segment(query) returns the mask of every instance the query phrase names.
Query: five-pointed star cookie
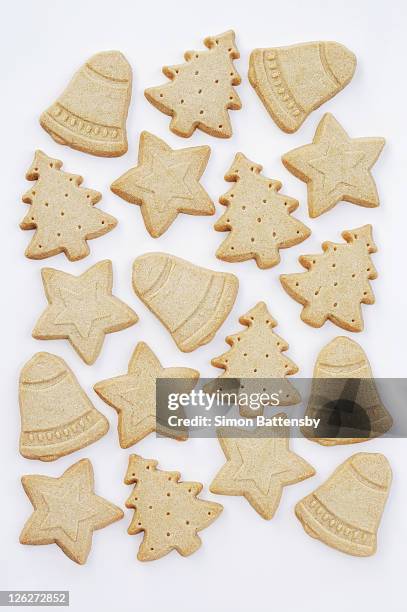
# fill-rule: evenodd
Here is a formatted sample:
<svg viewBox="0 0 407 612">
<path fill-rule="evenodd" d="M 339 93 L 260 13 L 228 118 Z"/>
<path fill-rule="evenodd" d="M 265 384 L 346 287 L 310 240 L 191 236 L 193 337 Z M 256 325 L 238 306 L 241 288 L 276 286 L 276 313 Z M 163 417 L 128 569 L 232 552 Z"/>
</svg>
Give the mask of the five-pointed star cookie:
<svg viewBox="0 0 407 612">
<path fill-rule="evenodd" d="M 147 344 L 140 342 L 136 346 L 130 361 L 127 374 L 109 379 L 96 383 L 94 389 L 101 398 L 118 412 L 119 416 L 118 431 L 121 448 L 128 448 L 146 436 L 154 431 L 182 440 L 187 439 L 187 432 L 180 430 L 169 430 L 156 421 L 156 382 L 158 378 L 166 379 L 179 378 L 183 392 L 189 392 L 194 387 L 199 376 L 199 372 L 193 369 L 177 367 L 171 368 L 164 368 Z"/>
<path fill-rule="evenodd" d="M 332 114 L 326 113 L 318 125 L 312 144 L 303 146 L 286 153 L 282 158 L 283 163 L 289 171 L 301 180 L 307 183 L 309 213 L 311 217 L 316 217 L 329 210 L 342 200 L 366 207 L 378 207 L 379 199 L 375 183 L 370 171 L 380 154 L 385 142 L 383 138 L 376 137 L 351 139 Z"/>
<path fill-rule="evenodd" d="M 105 260 L 96 264 L 78 277 L 55 269 L 47 268 L 42 269 L 42 277 L 46 295 L 49 305 L 39 319 L 32 334 L 34 338 L 47 340 L 56 339 L 68 339 L 76 351 L 87 364 L 93 364 L 101 350 L 105 334 L 122 330 L 136 323 L 138 318 L 134 311 L 120 300 L 112 295 L 113 274 L 111 260 Z"/>
<path fill-rule="evenodd" d="M 26 523 L 20 536 L 20 543 L 25 544 L 41 545 L 56 543 L 70 559 L 80 564 L 85 564 L 91 548 L 93 531 L 103 528 L 124 517 L 121 509 L 94 493 L 94 480 L 92 463 L 87 459 L 83 459 L 71 466 L 59 478 L 37 475 L 29 475 L 22 478 L 23 487 L 34 508 L 34 512 Z"/>
<path fill-rule="evenodd" d="M 213 203 L 199 181 L 206 167 L 210 153 L 210 146 L 201 146 L 174 150 L 163 141 L 149 132 L 144 131 L 140 135 L 138 165 L 127 172 L 115 181 L 111 186 L 113 192 L 129 202 L 139 204 L 147 230 L 154 237 L 159 237 L 166 231 L 180 212 L 195 215 L 212 215 L 215 211 Z"/>
<path fill-rule="evenodd" d="M 278 427 L 278 431 L 268 426 L 262 426 L 253 431 L 235 428 L 223 428 L 218 431 L 218 438 L 227 461 L 218 473 L 210 486 L 211 492 L 226 495 L 243 495 L 258 513 L 264 518 L 268 520 L 273 517 L 281 499 L 283 487 L 290 484 L 294 484 L 314 475 L 315 471 L 313 467 L 303 459 L 289 450 L 289 432 L 287 427 Z M 280 414 L 275 417 L 287 418 L 285 414 Z"/>
</svg>

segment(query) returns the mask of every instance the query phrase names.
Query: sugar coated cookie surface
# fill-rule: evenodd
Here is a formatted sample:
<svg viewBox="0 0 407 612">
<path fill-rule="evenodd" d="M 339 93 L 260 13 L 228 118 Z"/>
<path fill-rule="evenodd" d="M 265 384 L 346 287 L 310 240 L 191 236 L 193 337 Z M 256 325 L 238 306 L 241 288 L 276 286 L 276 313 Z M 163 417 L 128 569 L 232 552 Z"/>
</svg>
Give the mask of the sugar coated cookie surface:
<svg viewBox="0 0 407 612">
<path fill-rule="evenodd" d="M 233 187 L 219 199 L 220 203 L 226 206 L 227 210 L 218 220 L 215 225 L 216 231 L 229 231 L 230 233 L 217 250 L 216 255 L 219 259 L 231 262 L 239 262 L 254 258 L 259 268 L 269 268 L 279 263 L 280 259 L 279 249 L 293 246 L 300 243 L 312 233 L 306 226 L 290 215 L 298 206 L 298 200 L 278 193 L 282 186 L 280 182 L 261 175 L 262 166 L 250 161 L 242 153 L 238 153 L 225 177 L 226 181 L 235 183 Z"/>
<path fill-rule="evenodd" d="M 131 96 L 132 75 L 131 68 L 124 56 L 118 51 L 105 51 L 92 56 L 75 74 L 59 98 L 40 116 L 40 123 L 56 142 L 93 155 L 111 157 L 123 155 L 127 150 L 126 120 Z"/>
<path fill-rule="evenodd" d="M 99 439 L 108 431 L 109 425 L 107 420 L 93 405 L 79 384 L 75 376 L 62 358 L 44 352 L 35 354 L 24 366 L 20 374 L 19 387 L 19 398 L 21 418 L 20 452 L 26 458 L 50 461 L 85 447 Z"/>
<path fill-rule="evenodd" d="M 340 201 L 345 201 L 370 208 L 379 206 L 379 198 L 374 180 L 370 171 L 377 160 L 385 144 L 384 138 L 377 137 L 361 138 L 350 138 L 342 127 L 332 115 L 328 113 L 323 116 L 317 128 L 312 144 L 302 146 L 286 153 L 282 158 L 283 163 L 289 171 L 301 180 L 307 183 L 309 213 L 311 217 L 316 217 L 331 209 Z"/>
<path fill-rule="evenodd" d="M 138 318 L 134 311 L 112 294 L 113 275 L 112 264 L 109 259 L 96 264 L 79 276 L 75 276 L 55 269 L 47 268 L 42 269 L 42 278 L 47 299 L 49 304 L 39 319 L 32 334 L 34 338 L 43 340 L 60 339 L 68 339 L 81 358 L 88 364 L 93 364 L 100 352 L 104 341 L 105 334 L 122 330 L 136 323 Z"/>
<path fill-rule="evenodd" d="M 240 84 L 241 80 L 234 67 L 233 60 L 240 56 L 235 44 L 235 36 L 232 30 L 219 35 L 206 38 L 204 43 L 208 50 L 202 51 L 187 51 L 184 55 L 186 63 L 174 66 L 167 66 L 163 68 L 163 72 L 171 81 L 160 86 L 151 88 L 145 90 L 145 97 L 162 112 L 172 117 L 170 129 L 179 136 L 188 137 L 198 128 L 213 136 L 226 138 L 232 136 L 232 129 L 229 116 L 228 109 L 237 110 L 241 108 L 241 102 L 233 87 Z"/>
<path fill-rule="evenodd" d="M 23 196 L 22 201 L 30 205 L 29 209 L 20 226 L 23 230 L 35 230 L 35 234 L 25 252 L 26 256 L 32 259 L 42 259 L 63 252 L 71 262 L 87 256 L 90 252 L 87 240 L 99 237 L 112 230 L 117 224 L 117 220 L 112 216 L 95 207 L 102 197 L 99 192 L 82 187 L 83 177 L 65 172 L 61 170 L 62 161 L 49 157 L 41 151 L 37 149 L 33 162 L 26 175 L 27 180 L 35 181 L 34 185 Z"/>
<path fill-rule="evenodd" d="M 285 377 L 298 371 L 297 365 L 284 354 L 288 349 L 290 345 L 272 330 L 277 326 L 277 321 L 273 318 L 264 302 L 258 302 L 253 308 L 239 318 L 239 322 L 247 328 L 235 334 L 225 338 L 231 348 L 223 354 L 212 359 L 211 364 L 216 367 L 224 369 L 224 373 L 220 375 L 218 379 L 235 379 L 239 380 L 240 391 L 245 393 L 266 392 L 270 394 L 278 392 L 279 396 L 279 405 L 284 406 L 300 403 L 301 399 L 296 389 Z M 241 405 L 240 410 L 241 416 L 252 417 L 263 413 L 263 407 L 256 411 Z"/>
<path fill-rule="evenodd" d="M 202 489 L 202 484 L 197 482 L 186 482 L 180 481 L 180 472 L 170 472 L 157 469 L 158 462 L 150 459 L 144 459 L 137 455 L 131 455 L 125 480 L 125 484 L 135 484 L 133 491 L 126 503 L 126 507 L 136 510 L 128 530 L 129 535 L 143 533 L 143 540 L 140 546 L 137 557 L 141 561 L 149 561 L 157 559 L 167 554 L 174 549 L 182 555 L 187 556 L 195 552 L 201 546 L 201 541 L 197 533 L 211 524 L 221 513 L 223 506 L 217 503 L 200 499 L 198 496 Z"/>
<path fill-rule="evenodd" d="M 179 213 L 185 213 L 193 215 L 212 215 L 216 211 L 209 196 L 199 182 L 207 164 L 210 154 L 210 147 L 204 146 L 179 149 L 173 149 L 162 140 L 149 132 L 143 131 L 140 137 L 138 163 L 136 167 L 132 168 L 114 182 L 111 186 L 113 192 L 129 202 L 139 204 L 147 230 L 154 237 L 159 237 L 168 229 Z"/>
<path fill-rule="evenodd" d="M 302 273 L 281 275 L 280 279 L 284 288 L 291 297 L 304 306 L 300 318 L 306 323 L 314 327 L 321 327 L 328 319 L 343 329 L 356 332 L 363 330 L 363 320 L 361 304 L 373 304 L 375 300 L 369 281 L 377 278 L 377 273 L 369 255 L 378 251 L 372 237 L 372 228 L 370 224 L 342 232 L 345 243 L 324 242 L 322 246 L 323 254 L 301 256 L 299 260 L 301 265 L 308 270 Z"/>
<path fill-rule="evenodd" d="M 215 477 L 210 486 L 211 492 L 223 495 L 235 495 L 244 496 L 258 513 L 264 518 L 268 520 L 273 517 L 278 507 L 284 486 L 297 483 L 315 475 L 315 470 L 311 465 L 289 449 L 289 440 L 287 427 L 279 427 L 275 430 L 268 427 L 258 427 L 255 431 L 233 428 L 225 428 L 218 431 L 218 438 L 227 461 Z M 282 413 L 276 417 L 286 418 L 286 414 Z"/>
<path fill-rule="evenodd" d="M 377 533 L 392 480 L 392 472 L 388 461 L 384 455 L 377 453 L 357 453 L 350 457 L 336 469 L 327 481 L 312 493 L 296 504 L 295 513 L 309 535 L 342 552 L 361 557 L 373 555 L 377 547 Z"/>
<path fill-rule="evenodd" d="M 282 130 L 289 133 L 295 132 L 302 124 L 309 114 L 344 88 L 352 79 L 356 66 L 356 56 L 342 44 L 330 41 L 323 42 L 311 42 L 284 47 L 256 49 L 250 55 L 249 79 L 270 115 Z"/>
<path fill-rule="evenodd" d="M 393 420 L 380 398 L 368 359 L 360 345 L 349 338 L 341 336 L 335 338 L 321 349 L 315 364 L 311 391 L 305 416 L 321 420 L 317 430 L 305 427 L 301 428 L 303 435 L 322 445 L 329 446 L 362 442 L 381 435 L 391 428 Z"/>
<path fill-rule="evenodd" d="M 156 383 L 158 378 L 164 379 L 181 378 L 183 383 L 183 389 L 186 393 L 186 378 L 191 380 L 191 391 L 199 377 L 199 372 L 190 368 L 182 367 L 176 367 L 164 368 L 148 345 L 143 342 L 138 342 L 130 361 L 127 374 L 101 381 L 94 385 L 95 391 L 103 400 L 117 411 L 119 416 L 118 431 L 121 448 L 128 448 L 156 430 L 160 435 L 169 435 L 180 440 L 186 440 L 189 433 L 165 430 L 156 419 L 157 406 L 156 393 Z"/>
<path fill-rule="evenodd" d="M 20 537 L 20 543 L 25 544 L 36 545 L 57 544 L 70 559 L 80 564 L 85 564 L 91 549 L 93 532 L 123 518 L 123 513 L 121 509 L 105 499 L 95 494 L 94 489 L 94 477 L 92 463 L 87 459 L 82 459 L 67 469 L 60 478 L 37 475 L 22 476 L 22 485 L 34 508 L 34 512 L 25 525 Z"/>
<path fill-rule="evenodd" d="M 190 352 L 211 340 L 228 315 L 235 301 L 238 289 L 238 279 L 233 274 L 217 272 L 198 266 L 180 258 L 164 253 L 148 253 L 137 258 L 133 265 L 133 287 L 138 296 L 166 327 L 171 334 L 179 349 L 185 352 Z"/>
</svg>

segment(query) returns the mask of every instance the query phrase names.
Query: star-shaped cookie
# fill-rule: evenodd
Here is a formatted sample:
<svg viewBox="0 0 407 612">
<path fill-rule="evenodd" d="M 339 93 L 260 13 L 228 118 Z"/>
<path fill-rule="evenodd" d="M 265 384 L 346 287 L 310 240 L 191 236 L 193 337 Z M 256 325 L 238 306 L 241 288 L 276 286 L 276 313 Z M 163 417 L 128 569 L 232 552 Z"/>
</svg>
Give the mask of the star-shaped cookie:
<svg viewBox="0 0 407 612">
<path fill-rule="evenodd" d="M 68 339 L 81 358 L 88 364 L 94 363 L 102 348 L 105 334 L 122 330 L 136 323 L 138 318 L 134 311 L 120 300 L 112 295 L 113 273 L 111 260 L 105 260 L 96 264 L 78 277 L 52 268 L 42 268 L 42 277 L 46 295 L 49 305 L 39 319 L 32 334 L 34 338 L 46 340 L 57 339 Z"/>
<path fill-rule="evenodd" d="M 384 139 L 379 137 L 351 139 L 332 114 L 326 113 L 318 125 L 312 144 L 303 146 L 286 153 L 282 158 L 283 163 L 289 171 L 301 180 L 307 183 L 308 193 L 308 205 L 310 217 L 316 217 L 331 209 L 340 201 L 345 201 L 371 208 L 379 206 L 379 199 L 375 183 L 370 171 L 380 154 L 385 143 Z"/>
<path fill-rule="evenodd" d="M 21 544 L 42 545 L 56 543 L 70 559 L 80 564 L 85 564 L 91 548 L 93 531 L 103 528 L 124 517 L 121 509 L 94 493 L 94 479 L 92 463 L 87 459 L 83 459 L 71 466 L 59 478 L 37 475 L 27 475 L 22 478 L 22 485 L 34 508 L 34 512 L 26 523 L 20 536 Z"/>
<path fill-rule="evenodd" d="M 147 344 L 139 341 L 129 363 L 127 374 L 102 381 L 95 384 L 94 388 L 96 392 L 103 400 L 117 411 L 119 416 L 118 429 L 120 444 L 122 448 L 128 448 L 146 436 L 154 431 L 182 440 L 187 439 L 187 432 L 179 430 L 169 430 L 156 422 L 156 382 L 158 378 L 167 379 L 177 378 L 182 379 L 182 392 L 189 392 L 195 385 L 200 373 L 194 369 L 177 367 L 171 368 L 164 368 Z M 190 389 L 188 382 L 184 379 L 191 379 Z"/>
<path fill-rule="evenodd" d="M 180 212 L 195 215 L 212 215 L 215 211 L 213 203 L 199 181 L 206 167 L 210 154 L 210 146 L 193 147 L 174 150 L 162 140 L 145 130 L 140 135 L 138 165 L 127 172 L 111 184 L 112 191 L 127 201 L 140 205 L 146 228 L 152 237 L 159 237 L 167 230 Z"/>
<path fill-rule="evenodd" d="M 294 484 L 314 475 L 315 471 L 313 467 L 303 459 L 289 450 L 289 432 L 287 427 L 278 427 L 277 431 L 269 426 L 262 426 L 253 431 L 236 428 L 223 428 L 218 431 L 218 438 L 227 461 L 216 476 L 210 486 L 210 491 L 217 494 L 244 496 L 258 513 L 264 518 L 268 520 L 274 516 L 281 498 L 283 487 L 290 484 Z M 285 414 L 280 414 L 275 417 L 287 418 Z"/>
</svg>

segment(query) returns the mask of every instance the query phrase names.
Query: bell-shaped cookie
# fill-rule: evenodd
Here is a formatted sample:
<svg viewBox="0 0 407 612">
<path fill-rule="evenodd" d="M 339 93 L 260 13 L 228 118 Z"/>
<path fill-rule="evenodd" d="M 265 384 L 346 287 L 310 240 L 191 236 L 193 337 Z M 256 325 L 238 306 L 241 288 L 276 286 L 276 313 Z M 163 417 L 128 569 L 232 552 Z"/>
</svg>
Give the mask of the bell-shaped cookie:
<svg viewBox="0 0 407 612">
<path fill-rule="evenodd" d="M 284 47 L 256 49 L 250 55 L 249 79 L 270 115 L 282 130 L 289 133 L 295 132 L 310 113 L 335 95 L 349 83 L 353 76 L 356 65 L 356 56 L 344 46 L 335 42 L 311 42 Z"/>
<path fill-rule="evenodd" d="M 95 409 L 74 375 L 63 359 L 45 352 L 37 353 L 26 363 L 21 372 L 19 384 L 19 395 L 21 418 L 20 452 L 25 458 L 51 461 L 82 448 L 96 441 L 106 433 L 109 427 L 107 419 Z"/>
<path fill-rule="evenodd" d="M 304 436 L 325 446 L 362 442 L 384 434 L 392 427 L 393 419 L 383 404 L 377 390 L 370 365 L 366 355 L 359 344 L 347 337 L 336 337 L 320 351 L 315 364 L 311 392 L 305 416 L 320 420 L 318 428 L 306 427 L 300 428 Z"/>
<path fill-rule="evenodd" d="M 369 556 L 375 553 L 377 545 L 377 532 L 388 495 L 392 478 L 391 467 L 383 454 L 357 453 L 349 458 L 337 468 L 325 483 L 298 503 L 295 508 L 296 515 L 309 535 L 340 551 L 357 556 Z"/>
<path fill-rule="evenodd" d="M 124 56 L 119 51 L 105 51 L 92 56 L 75 74 L 57 101 L 40 116 L 40 124 L 57 142 L 94 155 L 112 157 L 123 155 L 127 150 L 126 121 L 131 94 L 132 74 L 131 68 Z"/>
<path fill-rule="evenodd" d="M 211 340 L 228 315 L 234 303 L 238 289 L 238 279 L 233 274 L 217 272 L 197 266 L 185 260 L 163 253 L 149 253 L 136 258 L 133 267 L 133 286 L 137 295 L 168 329 L 180 350 L 190 352 Z"/>
</svg>

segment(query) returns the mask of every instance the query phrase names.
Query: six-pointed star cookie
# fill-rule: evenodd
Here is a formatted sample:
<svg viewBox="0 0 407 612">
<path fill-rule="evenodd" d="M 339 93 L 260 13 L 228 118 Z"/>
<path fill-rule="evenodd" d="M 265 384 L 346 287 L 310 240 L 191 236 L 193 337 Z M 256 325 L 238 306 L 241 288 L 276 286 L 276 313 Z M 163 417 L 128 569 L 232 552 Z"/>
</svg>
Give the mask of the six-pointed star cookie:
<svg viewBox="0 0 407 612">
<path fill-rule="evenodd" d="M 366 207 L 378 207 L 379 199 L 375 183 L 370 171 L 380 154 L 385 143 L 384 139 L 379 137 L 351 139 L 335 118 L 329 113 L 324 115 L 317 128 L 312 144 L 303 146 L 286 153 L 282 158 L 283 163 L 289 171 L 301 180 L 307 183 L 309 213 L 311 217 L 316 217 L 331 209 L 340 201 L 346 201 Z"/>
<path fill-rule="evenodd" d="M 113 280 L 112 263 L 109 259 L 96 264 L 78 277 L 55 269 L 47 268 L 42 269 L 42 277 L 46 295 L 49 305 L 39 319 L 32 334 L 35 339 L 68 339 L 76 351 L 87 364 L 93 364 L 101 350 L 105 334 L 122 330 L 136 323 L 138 318 L 134 311 L 120 300 L 112 295 L 112 286 Z"/>
<path fill-rule="evenodd" d="M 23 487 L 34 508 L 34 512 L 26 523 L 20 536 L 20 543 L 25 544 L 36 544 L 40 545 L 56 543 L 70 559 L 80 564 L 85 564 L 91 548 L 93 531 L 103 528 L 124 517 L 121 509 L 94 493 L 94 480 L 92 464 L 88 459 L 84 459 L 69 467 L 60 478 L 37 475 L 29 475 L 22 478 Z"/>
<path fill-rule="evenodd" d="M 139 204 L 147 230 L 154 237 L 159 237 L 165 232 L 180 212 L 195 215 L 212 215 L 215 211 L 213 203 L 208 195 L 199 182 L 208 162 L 210 151 L 210 146 L 203 146 L 174 150 L 163 141 L 149 132 L 144 131 L 140 135 L 138 165 L 127 172 L 115 181 L 111 186 L 113 192 L 129 202 Z"/>
<path fill-rule="evenodd" d="M 189 368 L 164 368 L 147 344 L 140 342 L 136 347 L 130 361 L 127 374 L 96 383 L 94 389 L 102 399 L 116 410 L 119 415 L 118 431 L 121 448 L 128 448 L 146 436 L 154 431 L 182 440 L 187 438 L 186 430 L 168 429 L 162 424 L 156 422 L 156 382 L 158 378 L 165 379 L 179 378 L 183 392 L 189 392 L 194 387 L 199 376 L 199 372 Z"/>
<path fill-rule="evenodd" d="M 274 428 L 263 426 L 253 431 L 235 428 L 223 428 L 218 431 L 218 438 L 227 461 L 218 473 L 210 486 L 211 492 L 226 495 L 243 495 L 258 513 L 264 518 L 268 520 L 272 518 L 279 504 L 283 487 L 289 484 L 294 484 L 314 475 L 315 471 L 313 467 L 303 459 L 289 450 L 289 432 L 287 427 L 278 427 L 276 432 Z M 275 417 L 287 418 L 285 414 L 280 414 Z"/>
</svg>

